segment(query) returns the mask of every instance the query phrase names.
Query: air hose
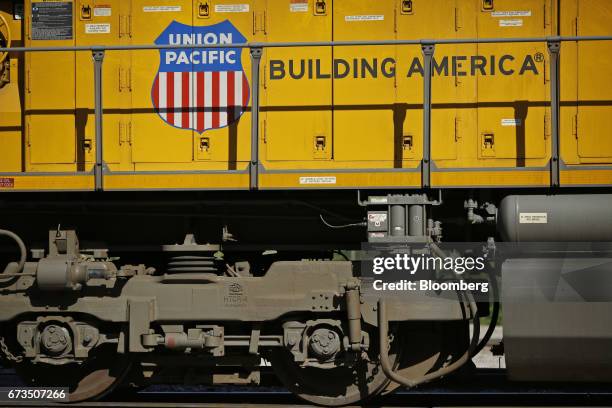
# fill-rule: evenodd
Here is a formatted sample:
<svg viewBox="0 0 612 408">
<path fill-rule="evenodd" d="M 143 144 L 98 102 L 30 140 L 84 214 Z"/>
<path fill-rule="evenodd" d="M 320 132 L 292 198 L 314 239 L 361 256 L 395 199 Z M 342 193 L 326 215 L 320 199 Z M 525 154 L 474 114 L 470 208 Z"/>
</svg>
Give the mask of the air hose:
<svg viewBox="0 0 612 408">
<path fill-rule="evenodd" d="M 0 27 L 5 26 L 6 26 L 6 36 L 5 38 L 6 44 L 5 48 L 10 48 L 11 46 L 12 39 L 11 30 L 8 22 L 5 17 L 1 14 L 0 15 Z M 7 52 L 0 54 L 0 64 L 4 63 L 8 56 L 8 52 Z"/>
<path fill-rule="evenodd" d="M 20 258 L 18 263 L 12 262 L 7 265 L 4 271 L 4 273 L 0 274 L 0 278 L 5 277 L 11 277 L 18 273 L 22 272 L 24 268 L 26 260 L 27 254 L 27 250 L 25 245 L 22 239 L 17 235 L 11 231 L 5 230 L 0 229 L 0 236 L 5 236 L 10 238 L 15 241 L 19 248 L 20 252 Z"/>
</svg>

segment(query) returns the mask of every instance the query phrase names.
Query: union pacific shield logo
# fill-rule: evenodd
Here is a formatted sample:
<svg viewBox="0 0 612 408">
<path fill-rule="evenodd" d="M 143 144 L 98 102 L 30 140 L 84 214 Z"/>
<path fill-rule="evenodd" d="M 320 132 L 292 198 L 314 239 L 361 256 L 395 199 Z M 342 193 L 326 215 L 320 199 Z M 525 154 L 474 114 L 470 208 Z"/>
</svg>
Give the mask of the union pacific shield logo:
<svg viewBox="0 0 612 408">
<path fill-rule="evenodd" d="M 241 63 L 242 48 L 206 48 L 206 45 L 243 43 L 247 40 L 228 20 L 211 26 L 190 26 L 173 21 L 154 42 L 159 45 L 179 45 L 194 44 L 203 46 L 192 49 L 160 49 L 160 64 L 159 71 L 154 81 L 152 92 L 153 105 L 160 117 L 169 124 L 177 128 L 192 129 L 200 133 L 210 129 L 216 129 L 228 126 L 239 119 L 248 104 L 249 98 L 249 85 Z"/>
</svg>

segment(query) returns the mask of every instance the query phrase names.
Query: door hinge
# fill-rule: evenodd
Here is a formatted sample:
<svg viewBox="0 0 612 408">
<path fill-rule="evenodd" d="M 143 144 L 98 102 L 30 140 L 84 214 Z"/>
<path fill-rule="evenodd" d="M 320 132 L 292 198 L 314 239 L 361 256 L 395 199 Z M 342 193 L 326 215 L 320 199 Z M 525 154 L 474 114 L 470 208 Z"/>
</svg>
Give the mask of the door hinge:
<svg viewBox="0 0 612 408">
<path fill-rule="evenodd" d="M 572 133 L 575 139 L 578 139 L 578 114 L 576 114 L 573 116 L 572 125 Z"/>
<path fill-rule="evenodd" d="M 131 145 L 132 143 L 132 126 L 131 122 L 120 122 L 119 125 L 119 144 L 122 145 L 127 144 Z"/>
<path fill-rule="evenodd" d="M 253 14 L 253 33 L 254 35 L 258 33 L 258 32 L 262 32 L 266 35 L 267 35 L 266 24 L 266 11 L 259 11 L 261 12 L 254 11 Z"/>
<path fill-rule="evenodd" d="M 454 14 L 455 20 L 455 31 L 459 31 L 462 28 L 461 17 L 460 9 L 456 7 L 455 10 L 455 16 Z"/>
<path fill-rule="evenodd" d="M 132 34 L 132 28 L 131 30 L 132 22 L 132 16 L 130 15 L 120 15 L 119 18 L 119 37 L 122 38 L 126 37 L 131 38 Z"/>
<path fill-rule="evenodd" d="M 119 70 L 119 91 L 122 92 L 126 91 L 131 92 L 132 90 L 132 76 L 131 67 L 120 67 Z"/>
<path fill-rule="evenodd" d="M 461 127 L 461 120 L 459 117 L 455 117 L 454 124 L 454 130 L 455 142 L 458 142 L 461 138 L 460 125 Z"/>
<path fill-rule="evenodd" d="M 551 137 L 551 117 L 549 109 L 547 108 L 544 115 L 544 138 L 545 140 Z"/>
<path fill-rule="evenodd" d="M 267 143 L 267 121 L 264 119 L 261 126 L 262 126 L 261 131 L 262 142 L 265 144 Z"/>
</svg>

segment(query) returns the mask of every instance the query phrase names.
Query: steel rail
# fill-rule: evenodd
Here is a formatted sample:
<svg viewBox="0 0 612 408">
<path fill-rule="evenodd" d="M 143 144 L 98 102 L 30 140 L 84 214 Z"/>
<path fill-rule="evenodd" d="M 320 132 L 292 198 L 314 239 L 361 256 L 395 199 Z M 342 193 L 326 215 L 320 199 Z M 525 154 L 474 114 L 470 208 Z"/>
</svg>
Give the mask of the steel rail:
<svg viewBox="0 0 612 408">
<path fill-rule="evenodd" d="M 95 191 L 103 191 L 104 162 L 103 157 L 103 132 L 102 125 L 103 117 L 102 70 L 105 51 L 117 51 L 207 49 L 249 49 L 252 63 L 252 83 L 251 158 L 249 164 L 250 181 L 248 186 L 254 190 L 259 188 L 259 130 L 260 92 L 259 85 L 261 56 L 265 48 L 369 46 L 420 45 L 424 59 L 423 104 L 423 154 L 421 164 L 422 188 L 427 189 L 431 187 L 431 104 L 432 60 L 436 45 L 453 44 L 539 43 L 546 43 L 551 60 L 550 67 L 551 120 L 552 128 L 550 171 L 550 188 L 561 187 L 560 172 L 559 108 L 560 82 L 559 68 L 560 64 L 560 43 L 565 42 L 600 41 L 612 41 L 612 36 L 548 36 L 542 37 L 493 38 L 385 40 L 379 41 L 326 41 L 304 42 L 252 42 L 232 44 L 138 45 L 104 45 L 61 47 L 22 47 L 0 48 L 0 52 L 22 53 L 35 52 L 91 52 L 94 63 L 94 85 L 96 144 L 96 162 L 94 167 Z"/>
</svg>

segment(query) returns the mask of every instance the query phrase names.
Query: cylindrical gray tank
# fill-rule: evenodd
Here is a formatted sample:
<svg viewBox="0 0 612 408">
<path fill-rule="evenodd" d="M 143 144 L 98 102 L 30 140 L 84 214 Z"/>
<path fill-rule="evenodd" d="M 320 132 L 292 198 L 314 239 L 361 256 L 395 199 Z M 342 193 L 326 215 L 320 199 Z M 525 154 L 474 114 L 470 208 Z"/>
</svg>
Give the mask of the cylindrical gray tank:
<svg viewBox="0 0 612 408">
<path fill-rule="evenodd" d="M 497 227 L 504 241 L 519 242 L 531 241 L 552 242 L 570 241 L 579 242 L 612 241 L 612 194 L 591 194 L 589 195 L 557 195 L 551 196 L 539 195 L 509 196 L 503 199 L 499 209 Z"/>
</svg>

